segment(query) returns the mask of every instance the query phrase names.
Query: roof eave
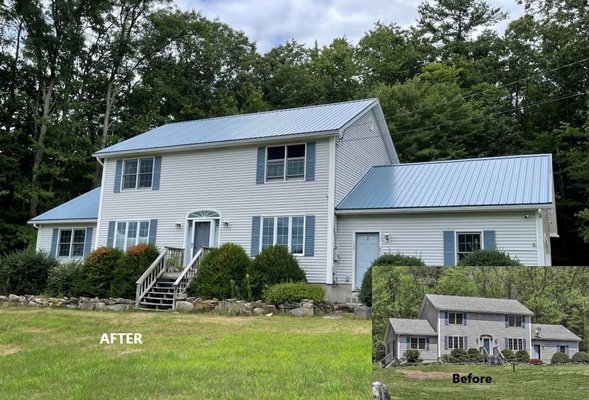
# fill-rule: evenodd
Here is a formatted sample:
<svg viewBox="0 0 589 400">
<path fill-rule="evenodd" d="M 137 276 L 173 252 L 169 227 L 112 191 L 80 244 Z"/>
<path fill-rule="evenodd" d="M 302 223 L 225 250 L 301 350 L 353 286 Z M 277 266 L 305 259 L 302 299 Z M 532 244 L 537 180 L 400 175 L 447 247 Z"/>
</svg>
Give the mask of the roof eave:
<svg viewBox="0 0 589 400">
<path fill-rule="evenodd" d="M 100 158 L 110 158 L 138 154 L 169 153 L 196 150 L 202 150 L 216 148 L 223 148 L 239 146 L 243 145 L 273 142 L 279 142 L 302 139 L 306 140 L 334 136 L 339 134 L 339 130 L 328 130 L 328 131 L 294 134 L 248 139 L 240 139 L 215 142 L 184 145 L 178 145 L 159 147 L 109 152 L 98 152 L 93 154 L 93 157 Z"/>
<path fill-rule="evenodd" d="M 528 210 L 533 211 L 539 208 L 551 208 L 553 203 L 541 203 L 539 204 L 498 205 L 478 206 L 456 206 L 434 207 L 421 207 L 399 208 L 370 208 L 342 209 L 336 208 L 336 214 L 344 215 L 365 214 L 398 214 L 417 213 L 428 212 L 433 213 L 456 212 L 496 211 L 511 211 Z"/>
<path fill-rule="evenodd" d="M 93 218 L 95 219 L 63 219 L 41 220 L 34 220 L 34 219 L 27 221 L 27 224 L 35 225 L 46 224 L 56 224 L 89 223 L 95 223 L 97 222 L 97 218 Z"/>
</svg>

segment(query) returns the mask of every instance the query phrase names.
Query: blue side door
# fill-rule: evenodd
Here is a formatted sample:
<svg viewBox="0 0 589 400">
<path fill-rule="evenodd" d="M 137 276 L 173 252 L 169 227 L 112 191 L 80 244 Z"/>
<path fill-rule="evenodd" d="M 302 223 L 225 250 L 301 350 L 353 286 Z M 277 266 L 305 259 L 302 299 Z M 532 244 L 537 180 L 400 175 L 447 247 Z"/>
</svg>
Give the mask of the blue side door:
<svg viewBox="0 0 589 400">
<path fill-rule="evenodd" d="M 364 275 L 371 264 L 379 255 L 379 233 L 356 233 L 355 242 L 355 267 L 354 290 L 359 290 Z"/>
</svg>

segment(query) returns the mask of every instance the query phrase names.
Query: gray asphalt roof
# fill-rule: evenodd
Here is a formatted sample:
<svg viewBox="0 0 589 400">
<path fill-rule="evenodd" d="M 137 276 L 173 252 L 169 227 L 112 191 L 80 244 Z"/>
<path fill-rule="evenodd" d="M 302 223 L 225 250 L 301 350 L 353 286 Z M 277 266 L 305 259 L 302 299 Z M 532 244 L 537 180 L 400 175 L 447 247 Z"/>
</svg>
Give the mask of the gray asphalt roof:
<svg viewBox="0 0 589 400">
<path fill-rule="evenodd" d="M 97 220 L 100 197 L 100 188 L 96 188 L 44 213 L 30 220 L 29 223 L 41 223 L 51 221 L 62 221 L 67 222 L 67 220 Z"/>
<path fill-rule="evenodd" d="M 455 311 L 472 312 L 502 314 L 533 315 L 535 314 L 528 309 L 517 300 L 509 299 L 484 298 L 480 297 L 452 296 L 432 294 L 426 294 L 426 299 L 437 309 L 443 311 Z"/>
<path fill-rule="evenodd" d="M 373 167 L 347 196 L 337 206 L 337 210 L 392 209 L 473 206 L 497 206 L 539 204 L 553 204 L 553 185 L 552 158 L 550 154 L 533 155 L 511 156 L 487 158 L 400 164 Z"/>
<path fill-rule="evenodd" d="M 311 133 L 331 132 L 336 131 L 343 127 L 355 117 L 378 102 L 377 98 L 353 101 L 280 110 L 172 123 L 161 126 L 139 135 L 96 152 L 97 156 L 115 155 L 121 152 L 144 151 L 152 149 L 157 149 L 220 143 L 252 139 L 264 138 L 268 139 L 300 134 Z"/>
<path fill-rule="evenodd" d="M 556 340 L 577 341 L 581 341 L 581 338 L 563 326 L 562 325 L 542 324 L 532 324 L 532 340 Z M 537 327 L 540 327 L 540 331 L 539 336 L 536 336 L 535 331 Z"/>
<path fill-rule="evenodd" d="M 397 335 L 402 334 L 418 335 L 431 336 L 436 336 L 436 333 L 428 321 L 424 319 L 410 319 L 390 318 L 389 321 L 390 326 Z"/>
</svg>

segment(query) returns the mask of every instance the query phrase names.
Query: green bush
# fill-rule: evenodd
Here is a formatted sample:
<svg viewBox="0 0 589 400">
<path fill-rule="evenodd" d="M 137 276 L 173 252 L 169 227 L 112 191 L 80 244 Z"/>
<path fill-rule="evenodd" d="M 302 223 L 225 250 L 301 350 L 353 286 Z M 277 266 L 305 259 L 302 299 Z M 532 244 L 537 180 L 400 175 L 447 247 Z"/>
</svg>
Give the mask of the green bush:
<svg viewBox="0 0 589 400">
<path fill-rule="evenodd" d="M 384 254 L 380 256 L 372 262 L 372 266 L 384 266 L 388 265 L 393 266 L 425 266 L 425 263 L 419 258 L 410 256 L 406 256 L 400 253 L 391 253 L 387 254 Z"/>
<path fill-rule="evenodd" d="M 359 301 L 366 306 L 371 307 L 372 305 L 372 266 L 370 266 L 365 273 L 361 285 L 359 295 Z"/>
<path fill-rule="evenodd" d="M 458 362 L 455 358 L 448 354 L 444 354 L 443 356 L 442 354 L 441 361 L 444 363 L 454 363 Z"/>
<path fill-rule="evenodd" d="M 465 350 L 460 348 L 456 348 L 458 349 L 454 349 L 451 351 L 451 355 L 455 361 L 456 362 L 467 362 L 468 358 L 467 354 Z"/>
<path fill-rule="evenodd" d="M 80 280 L 80 276 L 82 265 L 82 261 L 72 261 L 72 262 L 56 265 L 49 271 L 46 290 L 47 294 L 51 296 L 72 296 L 74 292 L 74 285 Z"/>
<path fill-rule="evenodd" d="M 39 294 L 45 290 L 49 271 L 58 264 L 57 260 L 42 250 L 38 252 L 31 248 L 20 251 L 11 252 L 0 260 L 0 293 L 21 295 L 26 294 Z"/>
<path fill-rule="evenodd" d="M 515 354 L 516 361 L 522 363 L 529 363 L 530 357 L 528 352 L 524 350 L 518 350 Z"/>
<path fill-rule="evenodd" d="M 74 296 L 107 297 L 114 279 L 114 272 L 124 254 L 121 250 L 113 248 L 103 247 L 99 247 L 88 255 L 83 264 L 78 278 L 74 284 L 73 292 Z"/>
<path fill-rule="evenodd" d="M 521 266 L 522 264 L 517 260 L 512 259 L 507 253 L 499 250 L 477 250 L 467 255 L 461 260 L 458 263 L 459 266 Z"/>
<path fill-rule="evenodd" d="M 109 297 L 121 297 L 129 299 L 134 299 L 136 294 L 136 281 L 154 261 L 159 255 L 159 250 L 153 244 L 141 244 L 128 248 L 126 253 L 120 259 L 113 272 L 113 280 L 109 292 Z"/>
<path fill-rule="evenodd" d="M 516 357 L 513 351 L 509 349 L 505 348 L 507 349 L 503 349 L 502 352 L 503 356 L 510 362 L 514 362 L 516 359 Z"/>
<path fill-rule="evenodd" d="M 478 349 L 474 348 L 469 348 L 467 352 L 467 357 L 469 362 L 478 363 L 484 362 L 484 357 L 483 355 Z"/>
<path fill-rule="evenodd" d="M 220 247 L 210 249 L 209 253 L 205 255 L 189 288 L 189 295 L 204 298 L 229 298 L 234 297 L 241 298 L 245 298 L 245 274 L 252 261 L 245 251 L 240 245 L 232 243 L 226 243 Z"/>
<path fill-rule="evenodd" d="M 251 294 L 255 299 L 260 298 L 266 288 L 279 283 L 288 282 L 306 282 L 306 277 L 305 273 L 300 267 L 297 259 L 290 253 L 286 247 L 280 245 L 276 245 L 265 249 L 257 255 L 249 267 L 247 271 Z"/>
<path fill-rule="evenodd" d="M 411 363 L 414 364 L 419 363 L 423 361 L 420 357 L 420 352 L 417 350 L 408 350 L 404 352 L 404 357 L 407 363 Z"/>
<path fill-rule="evenodd" d="M 559 352 L 554 353 L 551 359 L 551 364 L 565 364 L 570 363 L 570 359 L 568 355 L 559 351 Z"/>
<path fill-rule="evenodd" d="M 295 302 L 299 302 L 304 299 L 312 300 L 316 302 L 323 302 L 325 297 L 325 292 L 323 288 L 317 285 L 309 284 L 305 282 L 287 282 L 274 285 L 268 288 L 264 293 L 264 298 L 268 303 L 276 305 Z"/>
<path fill-rule="evenodd" d="M 589 353 L 588 353 L 584 351 L 579 351 L 572 356 L 571 361 L 575 363 L 582 363 L 589 364 Z"/>
</svg>

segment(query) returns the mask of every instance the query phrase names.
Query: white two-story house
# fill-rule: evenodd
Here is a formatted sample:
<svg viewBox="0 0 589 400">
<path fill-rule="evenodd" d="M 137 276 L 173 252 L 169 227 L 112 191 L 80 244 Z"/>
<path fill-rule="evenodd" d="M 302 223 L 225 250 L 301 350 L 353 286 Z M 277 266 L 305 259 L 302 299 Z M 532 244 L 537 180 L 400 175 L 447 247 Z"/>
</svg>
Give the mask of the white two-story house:
<svg viewBox="0 0 589 400">
<path fill-rule="evenodd" d="M 410 164 L 400 164 L 378 99 L 355 101 L 167 124 L 99 151 L 94 155 L 103 166 L 102 186 L 28 221 L 38 228 L 37 248 L 46 250 L 61 260 L 81 258 L 100 245 L 125 249 L 138 243 L 150 242 L 162 249 L 170 247 L 183 249 L 183 262 L 188 265 L 201 247 L 233 242 L 242 245 L 252 257 L 271 244 L 285 245 L 297 257 L 310 282 L 324 285 L 331 300 L 354 302 L 365 271 L 378 255 L 391 251 L 420 257 L 429 265 L 454 265 L 467 253 L 480 248 L 499 248 L 528 265 L 550 264 L 550 237 L 556 235 L 551 155 L 534 155 Z"/>
<path fill-rule="evenodd" d="M 462 349 L 467 350 L 473 348 L 481 352 L 488 361 L 494 357 L 502 359 L 502 349 L 509 349 L 513 351 L 524 350 L 533 358 L 549 363 L 553 354 L 559 351 L 571 356 L 578 351 L 581 339 L 562 325 L 532 324 L 531 317 L 535 314 L 516 300 L 428 294 L 424 297 L 417 319 L 390 318 L 385 333 L 386 359 L 387 363 L 402 358 L 407 350 L 418 350 L 423 360 L 427 362 L 437 362 L 445 355 L 450 355 L 453 349 Z"/>
</svg>

